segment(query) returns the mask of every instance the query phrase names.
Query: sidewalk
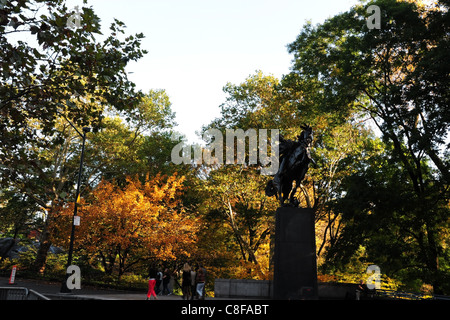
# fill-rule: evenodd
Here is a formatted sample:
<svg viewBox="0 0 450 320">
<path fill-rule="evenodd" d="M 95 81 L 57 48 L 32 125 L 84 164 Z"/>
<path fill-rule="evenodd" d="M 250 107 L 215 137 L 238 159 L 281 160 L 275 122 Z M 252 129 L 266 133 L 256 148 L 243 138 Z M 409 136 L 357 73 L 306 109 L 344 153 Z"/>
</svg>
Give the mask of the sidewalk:
<svg viewBox="0 0 450 320">
<path fill-rule="evenodd" d="M 27 279 L 15 278 L 15 284 L 11 285 L 8 283 L 10 278 L 4 277 L 0 277 L 0 287 L 23 287 L 34 290 L 39 293 L 53 300 L 55 299 L 62 300 L 146 300 L 146 296 L 147 292 L 145 290 L 139 291 L 114 290 L 112 289 L 99 289 L 94 287 L 81 285 L 81 290 L 72 290 L 72 293 L 66 294 L 60 293 L 61 283 Z M 178 300 L 182 301 L 182 297 L 177 295 L 170 295 L 168 296 L 158 296 L 158 300 Z M 214 299 L 208 297 L 205 299 Z"/>
</svg>

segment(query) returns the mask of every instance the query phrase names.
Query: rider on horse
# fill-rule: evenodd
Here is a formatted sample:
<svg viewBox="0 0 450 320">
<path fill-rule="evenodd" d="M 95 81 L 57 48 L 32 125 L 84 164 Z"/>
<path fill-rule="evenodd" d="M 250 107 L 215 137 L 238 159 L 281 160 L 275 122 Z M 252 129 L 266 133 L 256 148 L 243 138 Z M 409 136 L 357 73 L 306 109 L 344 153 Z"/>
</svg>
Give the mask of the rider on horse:
<svg viewBox="0 0 450 320">
<path fill-rule="evenodd" d="M 279 147 L 280 159 L 280 166 L 273 180 L 269 181 L 266 188 L 266 195 L 271 196 L 275 195 L 282 206 L 288 205 L 297 207 L 299 205 L 299 201 L 295 198 L 296 191 L 302 180 L 303 180 L 308 169 L 309 164 L 312 160 L 310 154 L 310 149 L 313 138 L 312 128 L 307 125 L 300 126 L 303 130 L 299 137 L 297 136 L 298 141 L 287 140 L 280 136 L 280 143 Z M 285 204 L 285 200 L 289 197 L 289 204 Z M 293 188 L 293 181 L 297 182 Z"/>
</svg>

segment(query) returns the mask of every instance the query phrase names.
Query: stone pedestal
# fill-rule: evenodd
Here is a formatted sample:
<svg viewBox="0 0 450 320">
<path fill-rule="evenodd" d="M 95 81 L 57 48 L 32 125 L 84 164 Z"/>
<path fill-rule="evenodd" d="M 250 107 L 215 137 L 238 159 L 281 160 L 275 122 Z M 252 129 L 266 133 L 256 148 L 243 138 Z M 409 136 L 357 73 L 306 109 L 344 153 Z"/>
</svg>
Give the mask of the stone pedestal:
<svg viewBox="0 0 450 320">
<path fill-rule="evenodd" d="M 280 207 L 276 213 L 274 267 L 273 298 L 281 300 L 296 299 L 317 299 L 318 295 L 315 238 L 314 213 L 312 209 L 285 207 Z"/>
</svg>

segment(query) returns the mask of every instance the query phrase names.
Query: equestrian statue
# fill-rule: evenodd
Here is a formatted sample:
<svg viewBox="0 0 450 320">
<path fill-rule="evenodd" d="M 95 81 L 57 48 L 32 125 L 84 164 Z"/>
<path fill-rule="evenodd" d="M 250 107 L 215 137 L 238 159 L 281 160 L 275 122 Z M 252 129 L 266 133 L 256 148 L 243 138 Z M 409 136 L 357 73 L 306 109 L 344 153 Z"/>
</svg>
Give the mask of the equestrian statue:
<svg viewBox="0 0 450 320">
<path fill-rule="evenodd" d="M 280 202 L 280 206 L 287 206 L 298 207 L 300 202 L 295 196 L 298 187 L 305 176 L 308 169 L 309 164 L 312 160 L 310 154 L 310 150 L 313 138 L 313 132 L 311 127 L 307 125 L 300 126 L 303 130 L 299 136 L 297 136 L 297 141 L 285 139 L 280 135 L 279 142 L 279 168 L 273 179 L 268 182 L 265 191 L 266 195 L 270 197 L 275 195 Z M 289 201 L 287 204 L 286 201 L 289 197 Z M 295 180 L 295 186 L 292 185 Z"/>
</svg>

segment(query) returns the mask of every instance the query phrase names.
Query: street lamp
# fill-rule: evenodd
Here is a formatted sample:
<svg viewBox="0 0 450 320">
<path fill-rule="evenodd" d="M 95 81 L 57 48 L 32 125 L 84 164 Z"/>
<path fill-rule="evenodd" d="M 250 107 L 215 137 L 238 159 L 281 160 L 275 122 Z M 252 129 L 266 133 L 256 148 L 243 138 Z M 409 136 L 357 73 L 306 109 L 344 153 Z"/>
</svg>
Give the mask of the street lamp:
<svg viewBox="0 0 450 320">
<path fill-rule="evenodd" d="M 69 248 L 68 258 L 66 270 L 72 263 L 73 250 L 73 246 L 75 231 L 75 222 L 77 214 L 78 204 L 78 200 L 80 188 L 81 180 L 82 169 L 84 156 L 85 141 L 86 137 L 86 133 L 90 131 L 90 127 L 82 127 L 83 134 L 81 134 L 77 128 L 73 124 L 68 121 L 69 123 L 83 139 L 79 171 L 78 176 L 78 180 L 77 184 L 75 201 L 74 208 L 74 212 L 72 221 L 72 225 L 70 241 Z M 68 273 L 67 272 L 60 291 L 62 293 L 71 293 L 71 290 L 67 286 Z"/>
</svg>

